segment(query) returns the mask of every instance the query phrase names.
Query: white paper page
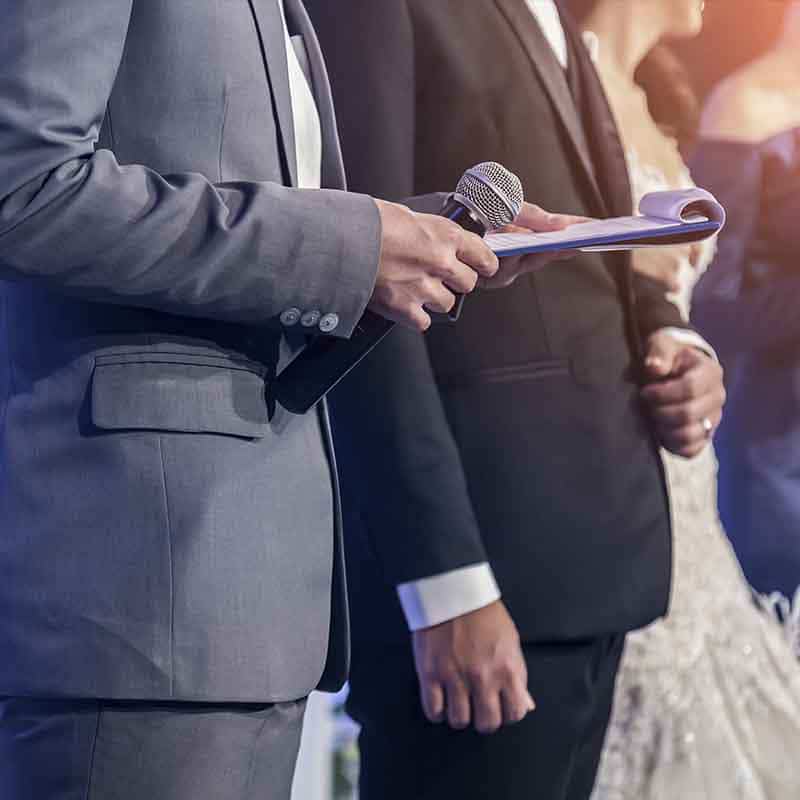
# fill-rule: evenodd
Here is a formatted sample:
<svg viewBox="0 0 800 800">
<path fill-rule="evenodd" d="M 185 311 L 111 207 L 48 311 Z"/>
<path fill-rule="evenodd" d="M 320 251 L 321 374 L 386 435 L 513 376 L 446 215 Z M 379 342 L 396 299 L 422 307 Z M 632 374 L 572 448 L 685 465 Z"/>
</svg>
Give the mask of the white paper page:
<svg viewBox="0 0 800 800">
<path fill-rule="evenodd" d="M 625 217 L 591 221 L 571 226 L 560 231 L 544 233 L 500 233 L 487 235 L 483 241 L 496 253 L 524 248 L 573 242 L 577 240 L 591 240 L 618 236 L 629 232 L 642 231 L 679 230 L 685 223 L 668 220 L 639 217 Z"/>
<path fill-rule="evenodd" d="M 685 247 L 685 243 L 672 245 L 661 242 L 643 242 L 629 241 L 621 244 L 613 244 L 589 246 L 577 248 L 582 252 L 607 252 L 628 251 L 642 249 L 662 249 L 672 247 Z M 691 213 L 684 216 L 683 223 L 695 223 L 708 222 L 709 218 L 703 215 Z M 708 236 L 713 235 L 709 232 Z"/>
</svg>

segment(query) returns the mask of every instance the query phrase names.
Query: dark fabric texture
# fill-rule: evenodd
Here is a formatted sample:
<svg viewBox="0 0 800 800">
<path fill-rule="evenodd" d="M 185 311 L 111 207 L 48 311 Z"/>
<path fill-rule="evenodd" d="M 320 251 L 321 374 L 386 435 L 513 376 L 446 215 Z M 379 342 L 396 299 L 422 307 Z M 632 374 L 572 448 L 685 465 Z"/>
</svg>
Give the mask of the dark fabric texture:
<svg viewBox="0 0 800 800">
<path fill-rule="evenodd" d="M 101 701 L 61 701 L 12 698 L 0 700 L 0 796 L 12 800 L 246 800 L 289 800 L 296 756 L 299 748 L 305 701 L 263 706 L 246 705 L 117 703 Z"/>
<path fill-rule="evenodd" d="M 360 738 L 362 765 L 360 787 L 362 800 L 435 800 L 458 797 L 467 800 L 538 798 L 542 800 L 589 800 L 610 714 L 616 673 L 623 646 L 622 635 L 592 641 L 530 645 L 523 649 L 529 672 L 529 688 L 538 705 L 536 710 L 520 723 L 487 736 L 471 730 L 456 732 L 443 725 L 433 725 L 423 717 L 410 648 L 384 648 L 357 664 L 348 709 L 363 726 Z M 369 680 L 359 680 L 361 669 L 380 674 L 385 682 L 383 692 Z"/>
<path fill-rule="evenodd" d="M 270 0 L 192 4 L 160 0 L 38 0 L 7 5 L 0 30 L 3 76 L 0 86 L 0 653 L 0 694 L 264 702 L 297 699 L 315 687 L 338 688 L 347 670 L 347 617 L 335 468 L 325 407 L 301 417 L 275 406 L 271 388 L 276 375 L 307 341 L 279 319 L 290 308 L 338 314 L 337 338 L 351 333 L 372 292 L 380 250 L 380 219 L 372 199 L 343 192 L 344 174 L 327 74 L 313 29 L 300 0 L 285 2 L 290 33 L 302 38 L 322 126 L 324 191 L 298 191 L 284 31 L 278 4 Z"/>
<path fill-rule="evenodd" d="M 408 635 L 393 586 L 489 559 L 524 641 L 588 638 L 640 627 L 666 612 L 670 579 L 670 529 L 661 463 L 639 395 L 640 340 L 656 327 L 684 324 L 663 293 L 649 295 L 632 275 L 627 256 L 584 254 L 520 279 L 507 290 L 474 292 L 455 326 L 436 326 L 423 337 L 398 330 L 339 389 L 332 400 L 343 485 L 357 657 L 377 642 L 401 642 Z M 351 0 L 335 4 L 312 0 L 308 4 L 328 60 L 351 186 L 394 198 L 454 187 L 465 168 L 495 158 L 521 177 L 528 199 L 549 209 L 587 215 L 630 213 L 631 198 L 622 149 L 606 99 L 588 55 L 570 23 L 566 23 L 573 65 L 568 79 L 523 0 L 481 0 L 466 7 L 456 0 Z M 351 87 L 354 74 L 363 76 L 357 92 Z"/>
<path fill-rule="evenodd" d="M 720 237 L 717 257 L 709 271 L 701 278 L 693 298 L 693 321 L 715 347 L 725 368 L 728 397 L 725 415 L 714 440 L 719 462 L 719 512 L 749 581 L 761 592 L 779 591 L 791 598 L 800 586 L 800 495 L 797 478 L 800 467 L 800 317 L 796 311 L 799 290 L 797 222 L 800 193 L 800 131 L 793 129 L 757 145 L 727 141 L 702 140 L 692 158 L 692 170 L 700 184 L 710 189 L 726 207 L 729 219 Z"/>
</svg>

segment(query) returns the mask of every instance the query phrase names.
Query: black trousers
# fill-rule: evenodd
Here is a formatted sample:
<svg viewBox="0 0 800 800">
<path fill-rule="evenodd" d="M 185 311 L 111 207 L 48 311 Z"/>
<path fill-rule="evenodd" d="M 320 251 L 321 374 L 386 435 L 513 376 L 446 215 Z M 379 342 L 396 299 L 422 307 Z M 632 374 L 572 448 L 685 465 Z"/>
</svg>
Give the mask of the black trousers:
<svg viewBox="0 0 800 800">
<path fill-rule="evenodd" d="M 472 730 L 460 731 L 427 722 L 422 712 L 410 648 L 371 650 L 366 658 L 359 655 L 354 666 L 349 711 L 361 725 L 361 800 L 444 800 L 450 798 L 474 800 L 587 800 L 591 794 L 602 750 L 613 699 L 615 680 L 623 648 L 623 635 L 582 642 L 529 645 L 525 647 L 530 689 L 538 708 L 522 722 L 491 735 L 481 735 Z"/>
<path fill-rule="evenodd" d="M 81 701 L 60 701 L 8 698 L 0 700 L 0 799 L 5 800 L 289 800 L 306 701 L 259 706 L 255 705 Z"/>
</svg>

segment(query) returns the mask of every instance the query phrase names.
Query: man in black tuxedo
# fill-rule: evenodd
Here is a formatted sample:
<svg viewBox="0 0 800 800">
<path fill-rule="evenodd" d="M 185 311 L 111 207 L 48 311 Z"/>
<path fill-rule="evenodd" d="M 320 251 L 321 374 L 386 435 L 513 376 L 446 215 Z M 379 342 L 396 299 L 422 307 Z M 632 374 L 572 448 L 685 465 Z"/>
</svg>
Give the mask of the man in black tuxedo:
<svg viewBox="0 0 800 800">
<path fill-rule="evenodd" d="M 445 798 L 584 799 L 590 794 L 607 724 L 624 634 L 666 613 L 670 583 L 670 528 L 668 504 L 658 444 L 690 457 L 706 445 L 708 423 L 718 423 L 724 396 L 720 368 L 660 289 L 632 272 L 627 254 L 584 254 L 521 277 L 508 287 L 471 296 L 457 326 L 436 326 L 424 337 L 398 331 L 342 385 L 333 407 L 342 463 L 354 632 L 350 711 L 362 725 L 362 798 Z M 630 214 L 631 196 L 623 149 L 595 70 L 573 26 L 546 0 L 347 0 L 309 0 L 331 72 L 351 187 L 394 199 L 455 184 L 464 168 L 494 158 L 521 176 L 528 197 L 548 208 L 589 217 Z"/>
</svg>

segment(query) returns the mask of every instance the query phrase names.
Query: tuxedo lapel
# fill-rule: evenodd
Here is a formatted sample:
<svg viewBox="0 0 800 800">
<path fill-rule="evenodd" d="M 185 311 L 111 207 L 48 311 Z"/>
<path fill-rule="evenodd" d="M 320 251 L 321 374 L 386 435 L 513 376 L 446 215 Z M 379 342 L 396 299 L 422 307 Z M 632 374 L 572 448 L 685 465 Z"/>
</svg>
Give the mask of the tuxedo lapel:
<svg viewBox="0 0 800 800">
<path fill-rule="evenodd" d="M 602 193 L 601 199 L 604 216 L 627 216 L 633 212 L 630 180 L 625 155 L 616 122 L 598 73 L 573 21 L 560 8 L 568 46 L 572 81 L 575 83 L 580 112 L 596 171 L 596 178 Z M 638 328 L 634 321 L 630 310 L 636 302 L 633 290 L 630 252 L 607 253 L 605 262 L 621 296 L 625 301 L 627 325 L 636 350 L 640 351 Z"/>
<path fill-rule="evenodd" d="M 568 85 L 565 73 L 554 54 L 548 41 L 531 12 L 521 0 L 494 0 L 499 9 L 508 22 L 528 56 L 541 83 L 562 123 L 579 165 L 594 196 L 594 200 L 603 208 L 602 197 L 597 184 L 591 154 L 583 128 L 583 124 Z"/>
<path fill-rule="evenodd" d="M 262 53 L 265 64 L 285 161 L 285 167 L 291 186 L 297 186 L 297 164 L 296 147 L 285 38 L 280 8 L 277 4 L 283 0 L 248 0 L 252 10 L 262 45 Z"/>
<path fill-rule="evenodd" d="M 625 216 L 633 213 L 630 181 L 625 154 L 615 119 L 597 71 L 575 27 L 570 20 L 564 19 L 564 28 L 567 36 L 571 60 L 571 66 L 580 89 L 580 108 L 597 180 L 600 186 L 607 213 L 613 216 Z"/>
<path fill-rule="evenodd" d="M 329 78 L 318 39 L 304 6 L 300 0 L 287 0 L 285 4 L 288 24 L 291 33 L 301 35 L 306 49 L 310 71 L 310 78 L 319 114 L 323 140 L 322 186 L 326 188 L 343 189 L 346 185 L 344 169 Z"/>
</svg>

